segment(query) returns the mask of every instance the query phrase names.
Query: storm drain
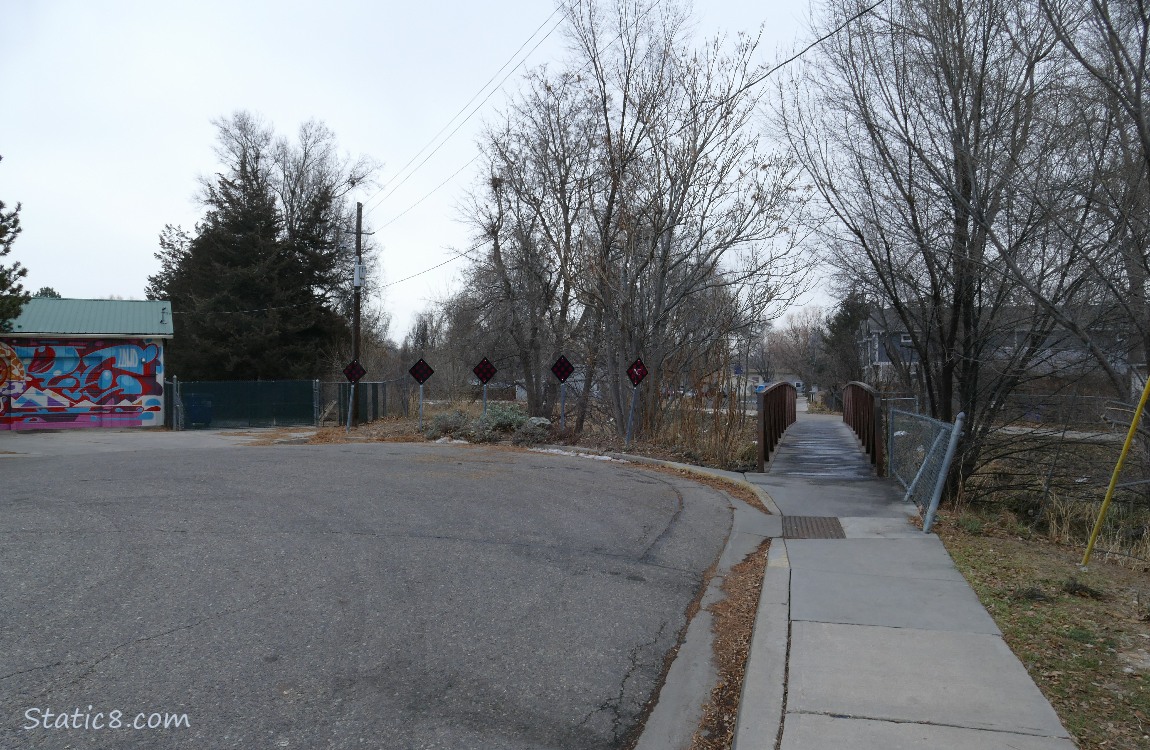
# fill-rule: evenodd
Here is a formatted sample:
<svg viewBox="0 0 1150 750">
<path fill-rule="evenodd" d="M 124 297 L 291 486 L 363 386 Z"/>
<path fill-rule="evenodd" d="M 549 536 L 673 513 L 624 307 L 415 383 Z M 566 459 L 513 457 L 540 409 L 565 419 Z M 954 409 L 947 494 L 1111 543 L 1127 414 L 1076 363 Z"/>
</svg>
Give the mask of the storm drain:
<svg viewBox="0 0 1150 750">
<path fill-rule="evenodd" d="M 844 539 L 846 535 L 837 517 L 787 516 L 782 516 L 782 536 L 786 539 Z"/>
</svg>

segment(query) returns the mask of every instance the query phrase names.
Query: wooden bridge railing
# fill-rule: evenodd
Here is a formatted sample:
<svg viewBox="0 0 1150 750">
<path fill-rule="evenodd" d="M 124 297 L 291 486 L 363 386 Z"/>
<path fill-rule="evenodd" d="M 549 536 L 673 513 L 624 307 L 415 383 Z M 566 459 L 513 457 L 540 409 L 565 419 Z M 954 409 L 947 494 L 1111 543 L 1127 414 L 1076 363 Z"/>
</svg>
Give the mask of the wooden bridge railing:
<svg viewBox="0 0 1150 750">
<path fill-rule="evenodd" d="M 763 472 L 772 452 L 778 444 L 784 432 L 796 419 L 797 390 L 793 384 L 786 382 L 780 382 L 769 387 L 758 395 L 758 438 L 757 471 Z"/>
<path fill-rule="evenodd" d="M 855 432 L 876 470 L 877 476 L 885 476 L 884 443 L 885 436 L 882 426 L 882 396 L 872 387 L 864 383 L 852 381 L 845 388 L 843 394 L 843 420 Z"/>
</svg>

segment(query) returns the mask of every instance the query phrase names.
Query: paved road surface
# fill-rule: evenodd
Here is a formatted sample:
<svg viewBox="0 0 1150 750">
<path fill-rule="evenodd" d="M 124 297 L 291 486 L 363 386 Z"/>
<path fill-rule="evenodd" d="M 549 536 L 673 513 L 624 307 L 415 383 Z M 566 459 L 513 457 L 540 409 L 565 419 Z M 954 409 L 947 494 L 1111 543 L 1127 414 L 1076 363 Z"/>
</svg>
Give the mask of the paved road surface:
<svg viewBox="0 0 1150 750">
<path fill-rule="evenodd" d="M 149 449 L 137 443 L 130 450 L 0 458 L 0 748 L 614 748 L 632 728 L 654 689 L 706 569 L 721 552 L 732 516 L 724 497 L 707 488 L 614 463 L 475 447 L 387 444 Z M 28 709 L 87 714 L 120 710 L 126 723 L 141 712 L 187 714 L 190 729 L 25 729 L 44 716 Z M 43 443 L 43 435 L 5 440 L 0 452 Z"/>
</svg>

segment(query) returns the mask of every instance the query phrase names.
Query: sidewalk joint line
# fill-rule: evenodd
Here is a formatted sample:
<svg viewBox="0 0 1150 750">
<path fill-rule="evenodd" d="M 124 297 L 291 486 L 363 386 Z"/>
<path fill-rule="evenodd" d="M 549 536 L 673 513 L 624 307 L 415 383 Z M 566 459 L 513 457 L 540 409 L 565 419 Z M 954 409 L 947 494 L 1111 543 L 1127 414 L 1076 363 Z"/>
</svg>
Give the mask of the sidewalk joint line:
<svg viewBox="0 0 1150 750">
<path fill-rule="evenodd" d="M 774 750 L 781 750 L 784 733 L 786 717 L 788 712 L 789 689 L 793 623 L 791 616 L 792 612 L 792 597 L 793 577 L 788 563 L 787 572 L 787 599 L 786 603 L 787 633 L 786 651 L 784 661 L 783 688 L 781 711 L 778 722 L 778 728 L 774 746 Z M 779 538 L 778 542 L 783 546 L 784 554 L 789 558 L 785 540 Z"/>
<path fill-rule="evenodd" d="M 1042 733 L 1038 730 L 1031 732 L 1008 729 L 1000 729 L 932 721 L 925 721 L 874 716 L 848 714 L 825 711 L 799 711 L 787 712 L 796 716 L 801 715 L 820 716 L 843 719 L 873 721 L 893 724 L 951 728 L 1013 735 L 1021 737 L 1033 737 L 1055 739 L 1069 739 L 1067 737 Z"/>
</svg>

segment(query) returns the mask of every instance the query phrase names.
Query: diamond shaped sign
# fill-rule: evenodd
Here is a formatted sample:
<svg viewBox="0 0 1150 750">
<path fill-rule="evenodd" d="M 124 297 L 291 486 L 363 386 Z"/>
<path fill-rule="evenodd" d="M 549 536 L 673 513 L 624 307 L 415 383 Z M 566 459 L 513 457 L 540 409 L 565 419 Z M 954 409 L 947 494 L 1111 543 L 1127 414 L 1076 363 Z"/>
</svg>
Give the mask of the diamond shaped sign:
<svg viewBox="0 0 1150 750">
<path fill-rule="evenodd" d="M 344 368 L 343 373 L 349 382 L 356 383 L 367 373 L 362 364 L 357 361 L 359 360 L 354 359 Z"/>
<path fill-rule="evenodd" d="M 410 369 L 409 373 L 421 386 L 433 375 L 434 371 L 421 357 Z"/>
<path fill-rule="evenodd" d="M 551 371 L 561 383 L 566 381 L 574 371 L 574 367 L 564 355 L 561 355 L 552 366 Z"/>
<path fill-rule="evenodd" d="M 627 374 L 634 387 L 637 387 L 647 375 L 648 371 L 641 359 L 637 358 L 627 370 Z"/>
<path fill-rule="evenodd" d="M 485 356 L 480 363 L 473 368 L 473 372 L 482 384 L 486 385 L 493 377 L 497 371 L 493 365 Z"/>
</svg>

